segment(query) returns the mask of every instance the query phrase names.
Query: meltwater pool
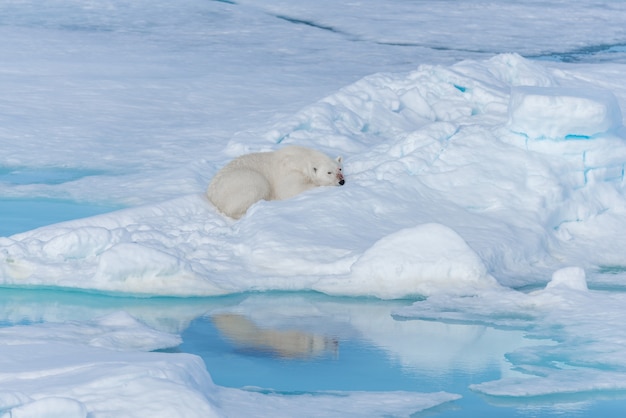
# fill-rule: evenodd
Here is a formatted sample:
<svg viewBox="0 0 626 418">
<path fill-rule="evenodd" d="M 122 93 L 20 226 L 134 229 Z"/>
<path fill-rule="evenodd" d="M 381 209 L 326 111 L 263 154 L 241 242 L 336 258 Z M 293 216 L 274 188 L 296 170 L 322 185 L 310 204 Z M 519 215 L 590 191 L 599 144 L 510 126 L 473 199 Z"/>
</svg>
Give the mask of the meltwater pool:
<svg viewBox="0 0 626 418">
<path fill-rule="evenodd" d="M 38 197 L 26 197 L 14 198 L 0 197 L 0 236 L 8 236 L 46 225 L 63 221 L 86 217 L 108 212 L 121 208 L 117 205 L 100 204 L 87 202 L 78 202 L 69 200 Z M 56 185 L 103 173 L 99 171 L 57 167 L 41 168 L 23 167 L 0 167 L 0 185 L 18 186 L 35 185 Z"/>
<path fill-rule="evenodd" d="M 43 198 L 16 198 L 12 199 L 0 199 L 0 236 L 8 236 L 53 223 L 86 217 L 108 212 L 120 208 L 112 205 L 106 205 L 87 203 L 80 203 L 66 200 Z"/>
<path fill-rule="evenodd" d="M 202 357 L 213 380 L 217 385 L 283 394 L 314 393 L 329 391 L 406 391 L 430 393 L 440 391 L 461 394 L 463 398 L 415 415 L 445 417 L 615 417 L 623 413 L 624 393 L 592 393 L 514 399 L 482 396 L 468 389 L 469 385 L 516 374 L 507 359 L 507 353 L 522 347 L 550 343 L 544 340 L 528 339 L 521 330 L 500 330 L 478 324 L 453 324 L 430 321 L 396 321 L 390 314 L 391 310 L 406 305 L 407 301 L 389 302 L 365 299 L 336 298 L 314 293 L 279 293 L 247 294 L 208 298 L 137 298 L 53 289 L 0 289 L 0 326 L 29 325 L 45 322 L 87 321 L 113 312 L 124 311 L 153 328 L 182 335 L 183 341 L 180 346 L 160 351 L 193 353 Z"/>
</svg>

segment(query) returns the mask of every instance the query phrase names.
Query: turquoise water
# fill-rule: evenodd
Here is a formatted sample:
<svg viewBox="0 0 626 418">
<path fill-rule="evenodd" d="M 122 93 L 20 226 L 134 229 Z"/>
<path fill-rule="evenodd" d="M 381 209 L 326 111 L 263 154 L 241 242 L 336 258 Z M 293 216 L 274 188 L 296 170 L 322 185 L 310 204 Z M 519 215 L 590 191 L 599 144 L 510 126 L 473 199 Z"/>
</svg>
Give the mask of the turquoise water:
<svg viewBox="0 0 626 418">
<path fill-rule="evenodd" d="M 219 385 L 292 393 L 334 390 L 357 391 L 405 391 L 428 392 L 445 391 L 462 395 L 461 399 L 421 413 L 415 416 L 465 417 L 621 417 L 626 409 L 626 394 L 606 392 L 547 396 L 537 398 L 494 398 L 482 396 L 469 390 L 468 385 L 497 379 L 504 373 L 515 373 L 506 359 L 506 354 L 526 345 L 546 344 L 546 340 L 528 340 L 521 330 L 500 330 L 478 324 L 449 324 L 430 321 L 394 321 L 390 312 L 412 301 L 381 301 L 369 299 L 335 298 L 313 293 L 258 293 L 209 298 L 135 298 L 57 289 L 0 288 L 0 326 L 90 319 L 122 309 L 154 328 L 182 334 L 183 344 L 165 351 L 193 353 L 202 357 L 214 381 Z M 107 208 L 67 201 L 36 199 L 0 199 L 0 235 L 7 235 L 50 223 L 104 212 Z"/>
<path fill-rule="evenodd" d="M 11 235 L 54 223 L 101 214 L 112 211 L 120 208 L 110 205 L 104 205 L 85 203 L 79 203 L 66 200 L 38 198 L 20 199 L 0 199 L 0 236 L 11 236 Z"/>
<path fill-rule="evenodd" d="M 219 385 L 275 391 L 284 394 L 333 390 L 360 391 L 385 391 L 398 390 L 422 392 L 446 391 L 461 394 L 464 398 L 415 415 L 445 417 L 622 417 L 625 403 L 623 394 L 600 393 L 521 399 L 484 397 L 467 389 L 470 384 L 496 379 L 504 372 L 507 364 L 504 358 L 507 347 L 538 342 L 525 340 L 522 332 L 498 330 L 479 325 L 444 324 L 424 321 L 405 321 L 406 330 L 396 329 L 391 333 L 377 332 L 377 321 L 387 321 L 385 312 L 408 302 L 388 302 L 329 297 L 313 293 L 295 293 L 243 294 L 226 297 L 202 298 L 136 298 L 50 289 L 6 289 L 0 289 L 0 326 L 90 319 L 120 310 L 125 311 L 149 325 L 166 331 L 182 333 L 183 342 L 180 346 L 163 351 L 192 353 L 202 357 L 214 381 Z M 338 344 L 327 350 L 291 358 L 272 350 L 238 344 L 216 325 L 215 317 L 232 312 L 273 325 L 262 329 L 285 330 L 300 329 L 303 333 L 324 334 Z M 317 317 L 307 321 L 293 310 L 295 304 L 308 304 L 316 309 Z M 411 342 L 408 347 L 400 342 L 403 338 Z M 276 306 L 287 306 L 286 311 L 276 310 Z M 419 344 L 420 329 L 425 341 Z M 365 317 L 358 317 L 358 311 L 365 312 Z M 501 344 L 505 350 L 493 349 Z"/>
<path fill-rule="evenodd" d="M 177 350 L 197 354 L 203 358 L 215 382 L 223 386 L 261 388 L 287 394 L 331 390 L 360 391 L 403 391 L 428 392 L 445 391 L 462 395 L 461 399 L 424 412 L 415 416 L 467 417 L 622 417 L 625 406 L 625 395 L 607 393 L 545 396 L 534 398 L 499 398 L 482 396 L 468 389 L 469 385 L 497 379 L 504 373 L 512 373 L 505 357 L 508 351 L 522 345 L 545 344 L 546 340 L 534 341 L 525 339 L 523 331 L 499 330 L 479 325 L 446 324 L 427 321 L 410 321 L 404 330 L 396 328 L 389 338 L 376 339 L 362 330 L 363 324 L 353 327 L 350 321 L 329 334 L 337 343 L 337 350 L 319 353 L 311 356 L 287 357 L 267 348 L 244 346 L 221 331 L 209 314 L 193 320 L 182 335 L 184 342 Z M 369 310 L 373 306 L 382 308 L 379 317 L 371 316 L 371 323 L 384 322 L 388 311 L 397 307 L 400 303 L 369 300 L 336 299 L 315 294 L 269 294 L 246 296 L 255 300 L 253 309 L 246 314 L 255 317 L 255 309 L 264 312 L 273 306 L 290 305 L 290 298 L 312 301 L 316 308 L 324 306 L 335 312 L 340 305 L 348 305 L 357 308 L 350 311 Z M 328 327 L 328 318 L 318 318 L 320 329 Z M 249 306 L 243 294 L 240 306 Z M 410 342 L 408 351 L 402 340 Z M 420 344 L 420 334 L 426 340 Z M 291 326 L 301 320 L 294 319 Z"/>
<path fill-rule="evenodd" d="M 62 167 L 14 167 L 0 166 L 0 183 L 15 185 L 40 184 L 47 184 L 51 185 L 60 184 L 81 179 L 85 177 L 104 174 L 104 172 L 98 170 Z"/>
<path fill-rule="evenodd" d="M 120 208 L 119 206 L 80 202 L 60 199 L 40 198 L 0 198 L 0 236 L 8 236 L 53 223 L 91 216 L 112 211 Z M 20 167 L 0 167 L 0 184 L 13 186 L 24 185 L 53 185 L 78 180 L 85 177 L 102 174 L 100 171 L 71 168 L 56 167 L 42 168 Z"/>
</svg>

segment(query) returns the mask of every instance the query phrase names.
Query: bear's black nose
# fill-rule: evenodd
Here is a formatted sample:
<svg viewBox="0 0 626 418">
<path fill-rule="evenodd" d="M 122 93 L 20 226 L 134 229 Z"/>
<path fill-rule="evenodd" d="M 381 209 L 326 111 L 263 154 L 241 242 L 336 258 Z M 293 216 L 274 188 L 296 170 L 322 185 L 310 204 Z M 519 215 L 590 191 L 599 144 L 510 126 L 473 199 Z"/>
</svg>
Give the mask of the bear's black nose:
<svg viewBox="0 0 626 418">
<path fill-rule="evenodd" d="M 342 179 L 339 181 L 339 185 L 344 185 L 345 181 L 346 180 Z"/>
</svg>

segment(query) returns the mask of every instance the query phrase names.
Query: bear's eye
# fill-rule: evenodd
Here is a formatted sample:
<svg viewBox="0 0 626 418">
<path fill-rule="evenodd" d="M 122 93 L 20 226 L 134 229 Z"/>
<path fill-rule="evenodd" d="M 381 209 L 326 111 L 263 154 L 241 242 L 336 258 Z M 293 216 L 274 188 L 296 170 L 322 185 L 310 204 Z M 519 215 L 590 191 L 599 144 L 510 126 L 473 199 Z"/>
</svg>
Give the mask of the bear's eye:
<svg viewBox="0 0 626 418">
<path fill-rule="evenodd" d="M 332 174 L 330 170 L 328 173 L 329 175 Z"/>
</svg>

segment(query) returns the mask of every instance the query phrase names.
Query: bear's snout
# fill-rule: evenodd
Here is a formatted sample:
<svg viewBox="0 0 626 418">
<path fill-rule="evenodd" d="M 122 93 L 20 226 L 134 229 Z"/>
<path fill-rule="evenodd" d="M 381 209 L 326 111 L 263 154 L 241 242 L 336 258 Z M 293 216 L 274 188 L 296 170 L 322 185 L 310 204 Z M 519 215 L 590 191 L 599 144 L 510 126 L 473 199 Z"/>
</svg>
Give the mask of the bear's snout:
<svg viewBox="0 0 626 418">
<path fill-rule="evenodd" d="M 340 172 L 337 173 L 338 184 L 340 185 L 344 185 L 345 181 L 342 173 Z"/>
<path fill-rule="evenodd" d="M 345 181 L 346 180 L 343 179 L 339 180 L 339 185 L 344 185 Z"/>
</svg>

